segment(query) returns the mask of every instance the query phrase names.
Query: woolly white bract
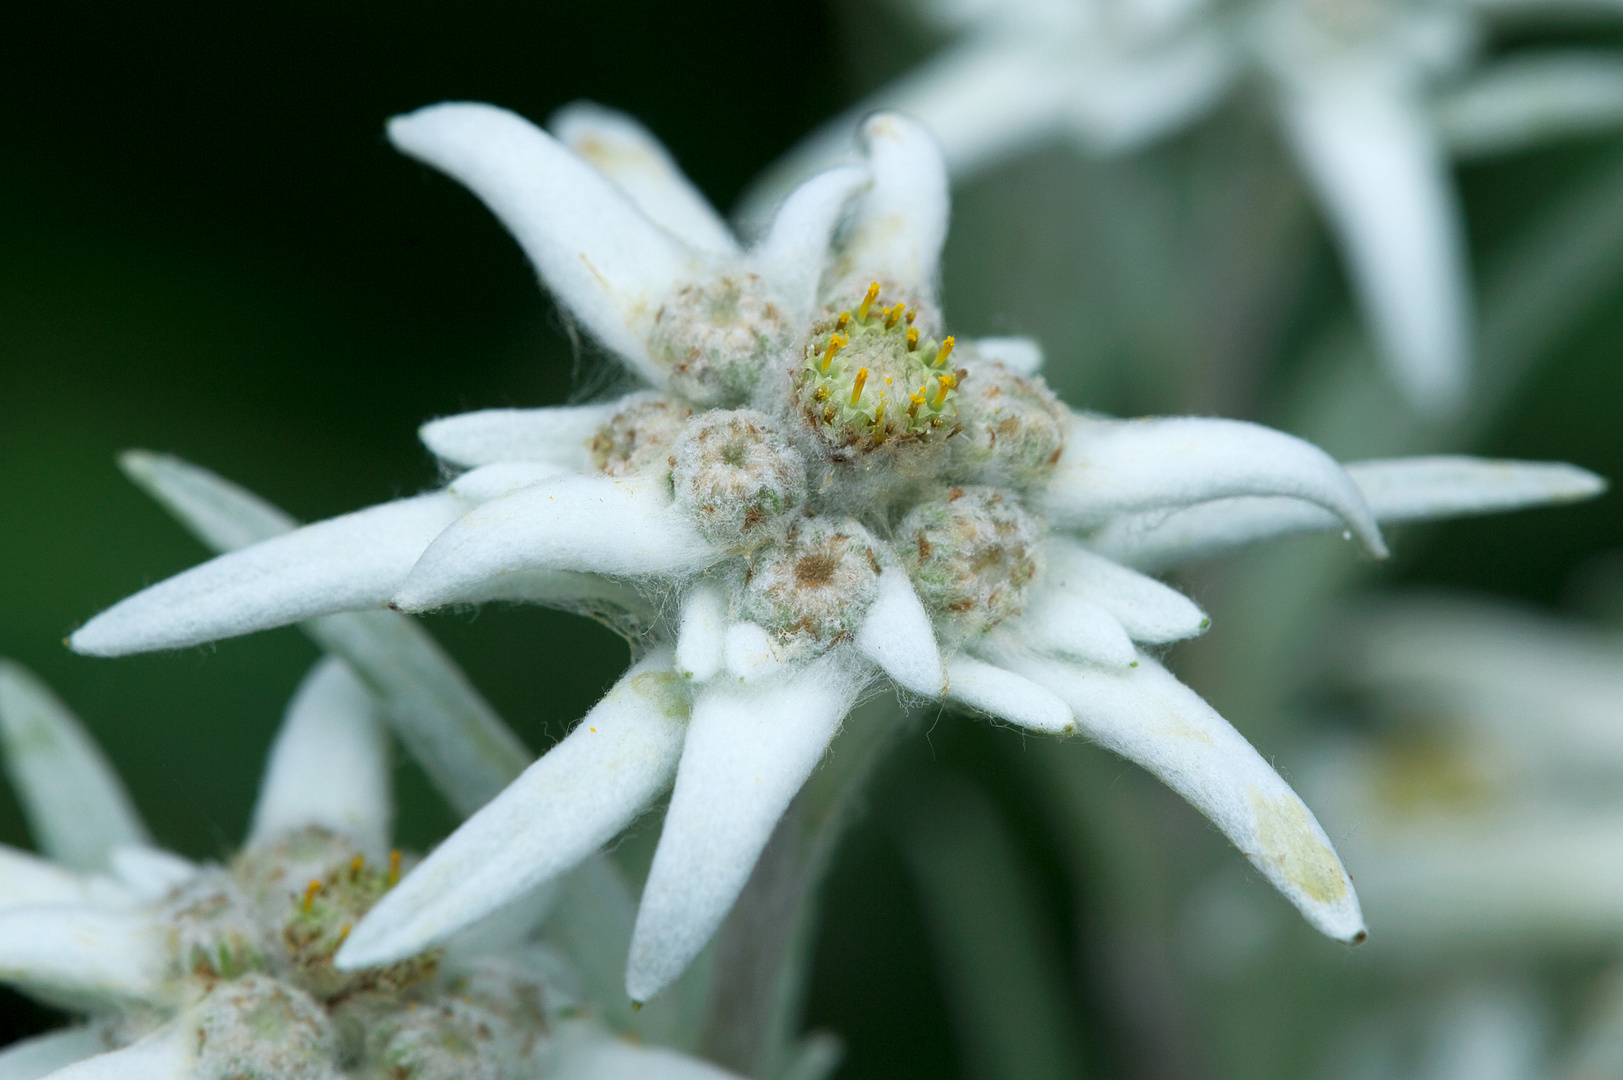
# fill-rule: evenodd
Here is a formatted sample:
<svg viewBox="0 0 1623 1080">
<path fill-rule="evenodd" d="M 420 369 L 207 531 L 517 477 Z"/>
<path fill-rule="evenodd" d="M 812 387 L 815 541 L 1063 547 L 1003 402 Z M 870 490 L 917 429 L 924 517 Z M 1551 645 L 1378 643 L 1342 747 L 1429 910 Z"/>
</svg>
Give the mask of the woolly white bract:
<svg viewBox="0 0 1623 1080">
<path fill-rule="evenodd" d="M 1513 149 L 1549 137 L 1611 125 L 1623 118 L 1623 56 L 1571 49 L 1532 52 L 1475 69 L 1479 39 L 1495 14 L 1542 14 L 1549 6 L 1518 0 L 1383 0 L 1357 4 L 1322 0 L 1256 0 L 1238 5 L 1199 0 L 1017 0 L 913 0 L 907 5 L 925 22 L 956 37 L 948 49 L 812 134 L 775 169 L 745 210 L 752 222 L 789 182 L 846 154 L 853 118 L 879 107 L 913 114 L 941 139 L 952 173 L 962 176 L 1052 141 L 1068 141 L 1095 155 L 1132 152 L 1206 114 L 1250 70 L 1268 79 L 1285 137 L 1335 236 L 1374 337 L 1404 392 L 1419 407 L 1445 410 L 1461 403 L 1469 377 L 1471 310 L 1468 260 L 1459 201 L 1449 171 L 1449 152 L 1470 155 Z"/>
<path fill-rule="evenodd" d="M 568 962 L 533 934 L 546 912 L 546 896 L 526 896 L 435 950 L 376 967 L 339 971 L 331 961 L 353 925 L 397 882 L 401 854 L 388 852 L 391 810 L 386 739 L 372 697 L 341 662 L 327 658 L 309 674 L 290 706 L 272 750 L 245 847 L 227 866 L 197 864 L 150 846 L 122 788 L 76 719 L 35 679 L 16 665 L 0 662 L 0 743 L 33 830 L 49 859 L 0 846 L 0 981 L 85 1016 L 83 1023 L 0 1050 L 0 1078 L 80 1080 L 331 1080 L 394 1077 L 412 1080 L 725 1080 L 730 1074 L 672 1051 L 628 1045 L 586 1017 Z"/>
<path fill-rule="evenodd" d="M 550 135 L 511 114 L 483 105 L 439 105 L 391 122 L 395 144 L 467 184 L 508 226 L 568 313 L 651 387 L 603 404 L 479 412 L 426 424 L 422 439 L 458 475 L 446 489 L 322 522 L 217 559 L 117 604 L 73 635 L 74 648 L 100 656 L 182 646 L 331 612 L 389 604 L 410 612 L 498 598 L 556 604 L 607 618 L 639 644 L 638 662 L 570 734 L 427 859 L 355 929 L 336 959 L 346 969 L 412 956 L 587 857 L 670 791 L 670 804 L 636 921 L 626 982 L 633 1000 L 649 1000 L 681 973 L 726 916 L 775 826 L 859 697 L 887 681 L 911 699 L 946 699 L 1040 733 L 1082 732 L 1152 771 L 1201 809 L 1322 932 L 1352 942 L 1365 932 L 1352 886 L 1314 816 L 1248 742 L 1144 651 L 1201 633 L 1208 620 L 1188 598 L 1128 566 L 1138 558 L 1160 564 L 1283 533 L 1336 527 L 1383 555 L 1378 518 L 1473 512 L 1593 495 L 1599 481 L 1572 467 L 1448 460 L 1364 464 L 1351 474 L 1310 444 L 1253 424 L 1192 418 L 1118 421 L 1071 412 L 1044 387 L 1030 342 L 958 341 L 945 334 L 934 281 L 947 218 L 947 176 L 936 145 L 917 123 L 886 113 L 863 123 L 864 161 L 815 176 L 785 199 L 761 245 L 742 251 L 652 138 L 631 120 L 589 106 L 567 109 Z M 143 457 L 144 482 L 175 505 L 209 488 L 195 468 Z"/>
</svg>

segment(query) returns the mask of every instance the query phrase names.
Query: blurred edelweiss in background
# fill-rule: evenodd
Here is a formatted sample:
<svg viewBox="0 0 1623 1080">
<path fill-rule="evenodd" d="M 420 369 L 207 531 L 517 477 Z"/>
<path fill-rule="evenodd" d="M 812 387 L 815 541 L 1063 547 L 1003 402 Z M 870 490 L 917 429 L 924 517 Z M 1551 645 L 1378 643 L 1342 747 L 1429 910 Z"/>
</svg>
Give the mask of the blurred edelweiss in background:
<svg viewBox="0 0 1623 1080">
<path fill-rule="evenodd" d="M 533 936 L 550 897 L 530 896 L 437 948 L 379 967 L 340 971 L 331 961 L 353 926 L 398 880 L 402 855 L 388 850 L 392 814 L 386 738 L 372 697 L 339 660 L 326 659 L 311 672 L 290 705 L 269 759 L 246 845 L 227 865 L 197 864 L 153 847 L 120 782 L 78 723 L 42 684 L 16 665 L 0 663 L 0 732 L 9 772 L 46 858 L 0 846 L 0 981 L 87 1018 L 81 1023 L 0 1050 L 0 1076 L 10 1080 L 220 1080 L 231 1076 L 272 1080 L 407 1077 L 417 1080 L 514 1080 L 540 1078 L 723 1080 L 731 1074 L 671 1051 L 622 1042 L 592 1020 L 568 985 L 575 980 L 561 955 Z"/>
<path fill-rule="evenodd" d="M 1229 3 L 1213 0 L 912 0 L 906 5 L 922 22 L 955 38 L 945 51 L 818 130 L 764 177 L 742 212 L 748 232 L 790 183 L 847 155 L 853 119 L 879 107 L 913 114 L 941 140 L 951 173 L 960 177 L 1054 141 L 1070 141 L 1089 154 L 1116 155 L 1138 150 L 1209 112 L 1250 71 L 1266 78 L 1284 134 L 1340 245 L 1355 292 L 1396 381 L 1418 408 L 1442 412 L 1461 405 L 1470 377 L 1472 309 L 1465 235 L 1448 157 L 1506 152 L 1555 136 L 1599 128 L 1623 120 L 1623 56 L 1573 49 L 1534 51 L 1480 64 L 1481 40 L 1492 17 L 1547 16 L 1554 6 L 1535 0 L 1261 0 Z M 1604 15 L 1616 13 L 1610 4 L 1578 5 Z"/>
<path fill-rule="evenodd" d="M 1366 602 L 1336 628 L 1328 651 L 1331 678 L 1358 696 L 1361 733 L 1325 738 L 1295 772 L 1358 878 L 1361 897 L 1381 931 L 1381 945 L 1366 958 L 1417 984 L 1419 1003 L 1382 1007 L 1352 1024 L 1338 1077 L 1596 1078 L 1623 1075 L 1623 802 L 1617 788 L 1623 765 L 1623 632 L 1613 626 L 1563 621 L 1496 602 L 1436 594 Z M 1588 963 L 1571 1031 L 1558 1022 L 1564 999 L 1549 968 L 1563 957 Z"/>
<path fill-rule="evenodd" d="M 1353 942 L 1365 935 L 1357 897 L 1326 836 L 1305 805 L 1240 735 L 1146 651 L 1202 633 L 1208 620 L 1190 600 L 1139 570 L 1286 533 L 1338 528 L 1381 557 L 1379 524 L 1585 498 L 1601 489 L 1595 476 L 1569 466 L 1430 457 L 1341 466 L 1310 444 L 1252 423 L 1190 418 L 1119 421 L 1070 411 L 1045 388 L 1037 346 L 1021 340 L 960 341 L 947 333 L 935 287 L 948 210 L 946 170 L 935 142 L 914 120 L 880 113 L 861 125 L 862 162 L 819 173 L 787 195 L 757 245 L 743 250 L 651 136 L 630 119 L 589 105 L 565 109 L 549 133 L 490 105 L 445 104 L 394 119 L 388 133 L 398 148 L 462 181 L 507 225 L 563 308 L 649 387 L 597 405 L 482 411 L 426 424 L 422 439 L 456 475 L 444 489 L 316 524 L 218 558 L 121 602 L 73 634 L 74 649 L 102 656 L 184 646 L 338 612 L 519 600 L 572 608 L 608 621 L 635 644 L 632 668 L 573 731 L 382 898 L 336 952 L 336 968 L 353 972 L 406 961 L 584 861 L 670 790 L 672 794 L 631 940 L 625 988 L 634 1001 L 650 1000 L 680 976 L 727 915 L 778 822 L 860 697 L 888 682 L 909 701 L 945 699 L 1039 733 L 1081 732 L 1147 768 L 1195 805 L 1326 935 Z M 130 466 L 171 505 L 221 497 L 205 474 L 172 460 L 143 457 Z"/>
</svg>

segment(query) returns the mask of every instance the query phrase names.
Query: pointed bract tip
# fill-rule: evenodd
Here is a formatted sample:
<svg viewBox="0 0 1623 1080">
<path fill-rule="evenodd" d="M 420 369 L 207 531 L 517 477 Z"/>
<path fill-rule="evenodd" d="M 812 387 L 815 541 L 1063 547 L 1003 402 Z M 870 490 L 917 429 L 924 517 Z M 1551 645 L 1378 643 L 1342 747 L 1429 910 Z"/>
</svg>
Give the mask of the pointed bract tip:
<svg viewBox="0 0 1623 1080">
<path fill-rule="evenodd" d="M 1368 932 L 1366 928 L 1361 928 L 1346 942 L 1351 946 L 1357 946 L 1362 944 L 1368 939 Z"/>
<path fill-rule="evenodd" d="M 152 472 L 154 467 L 166 456 L 156 452 L 138 448 L 131 448 L 116 454 L 116 462 L 121 471 L 130 479 L 138 479 Z"/>
<path fill-rule="evenodd" d="M 634 1012 L 641 1011 L 644 1005 L 643 1001 L 633 999 L 631 1002 L 631 1007 Z"/>
</svg>

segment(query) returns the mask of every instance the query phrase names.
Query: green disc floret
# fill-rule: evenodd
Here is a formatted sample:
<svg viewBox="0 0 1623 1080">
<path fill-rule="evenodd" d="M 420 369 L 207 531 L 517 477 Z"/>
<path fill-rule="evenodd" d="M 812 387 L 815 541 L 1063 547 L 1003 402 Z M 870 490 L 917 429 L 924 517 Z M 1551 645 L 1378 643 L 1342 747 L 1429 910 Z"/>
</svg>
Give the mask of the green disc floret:
<svg viewBox="0 0 1623 1080">
<path fill-rule="evenodd" d="M 958 387 L 967 373 L 952 366 L 953 337 L 941 341 L 921 337 L 905 304 L 899 302 L 887 308 L 877 304 L 879 286 L 875 282 L 856 311 L 843 311 L 813 328 L 794 386 L 797 405 L 815 431 L 836 449 L 874 450 L 888 443 L 944 439 L 957 429 Z"/>
</svg>

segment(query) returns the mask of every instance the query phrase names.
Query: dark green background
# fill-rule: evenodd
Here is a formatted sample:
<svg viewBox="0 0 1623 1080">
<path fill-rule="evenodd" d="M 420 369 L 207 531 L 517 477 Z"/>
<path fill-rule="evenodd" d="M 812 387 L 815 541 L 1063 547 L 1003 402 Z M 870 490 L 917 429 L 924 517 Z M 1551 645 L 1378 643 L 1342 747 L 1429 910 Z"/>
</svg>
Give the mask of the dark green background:
<svg viewBox="0 0 1623 1080">
<path fill-rule="evenodd" d="M 263 754 L 283 705 L 315 651 L 291 629 L 170 655 L 110 661 L 72 657 L 60 639 L 102 606 L 201 559 L 203 552 L 117 474 L 112 456 L 126 446 L 175 452 L 240 482 L 308 520 L 431 486 L 436 469 L 413 435 L 423 419 L 474 407 L 560 403 L 605 377 L 590 356 L 578 358 L 517 249 L 473 198 L 392 152 L 381 136 L 386 116 L 440 99 L 488 99 L 537 119 L 581 96 L 635 112 L 665 140 L 702 189 L 724 207 L 776 153 L 912 55 L 893 23 L 858 5 L 598 2 L 587 4 L 126 5 L 10 3 L 0 15 L 0 652 L 33 667 L 79 711 L 121 770 L 161 842 L 194 856 L 221 856 L 243 832 Z M 1189 1066 L 1176 1050 L 1158 1058 L 1123 1018 L 1119 994 L 1090 975 L 1105 944 L 1090 935 L 1096 900 L 1022 778 L 1018 735 L 935 716 L 889 768 L 831 880 L 810 1018 L 849 1037 L 845 1078 L 954 1076 L 961 1062 L 916 897 L 894 841 L 895 810 L 932 769 L 972 776 L 1000 811 L 1036 901 L 1039 930 L 1074 983 L 1064 1004 L 1099 1075 L 1152 1075 Z M 542 750 L 591 704 L 622 666 L 623 645 L 595 625 L 556 612 L 494 609 L 429 622 L 531 748 Z M 1623 538 L 1617 498 L 1584 508 L 1459 525 L 1411 541 L 1386 577 L 1476 587 L 1554 604 L 1573 569 Z M 1617 288 L 1569 334 L 1484 450 L 1565 459 L 1623 476 Z M 1593 172 L 1618 147 L 1600 139 L 1465 172 L 1474 243 L 1484 258 L 1544 201 Z M 1345 313 L 1344 288 L 1325 239 L 1309 225 L 1291 327 L 1263 364 L 1289 366 L 1292 346 Z M 405 842 L 430 843 L 451 821 L 414 771 L 402 764 L 401 825 Z M 961 193 L 962 236 L 981 236 L 1023 174 L 1014 167 L 979 178 Z M 1176 803 L 1153 802 L 1173 824 L 1147 835 L 1174 857 L 1185 843 L 1203 859 L 1232 857 Z M 1002 272 L 965 239 L 948 248 L 947 307 L 963 299 L 954 284 Z M 1072 403 L 1128 412 L 1176 403 L 1120 379 L 1106 399 Z M 1015 306 L 991 310 L 971 296 L 972 331 L 1032 329 Z M 1137 784 L 1137 774 L 1101 757 L 1088 766 L 1107 783 Z M 0 797 L 0 839 L 24 844 L 20 815 Z M 8 997 L 13 1033 L 44 1023 L 45 1016 Z M 1191 1046 L 1205 1040 L 1205 1021 L 1193 1016 Z M 1062 264 L 1049 292 L 1068 294 Z M 1017 243 L 992 257 L 1020 259 Z"/>
</svg>

